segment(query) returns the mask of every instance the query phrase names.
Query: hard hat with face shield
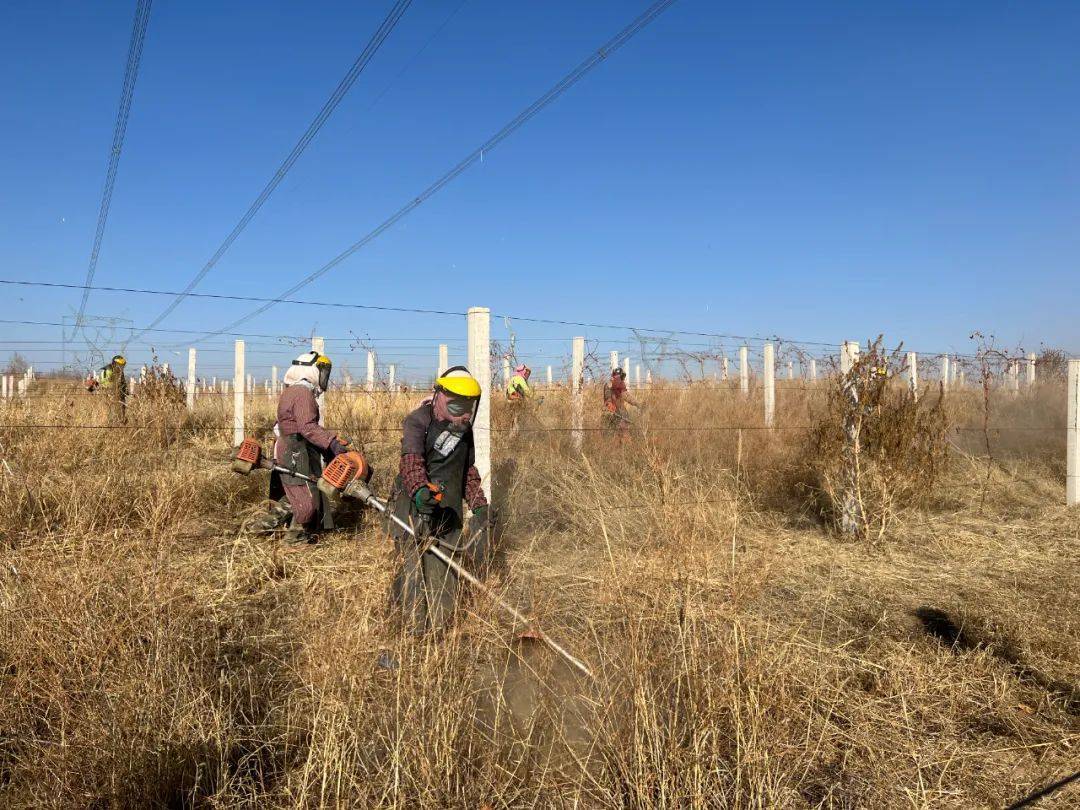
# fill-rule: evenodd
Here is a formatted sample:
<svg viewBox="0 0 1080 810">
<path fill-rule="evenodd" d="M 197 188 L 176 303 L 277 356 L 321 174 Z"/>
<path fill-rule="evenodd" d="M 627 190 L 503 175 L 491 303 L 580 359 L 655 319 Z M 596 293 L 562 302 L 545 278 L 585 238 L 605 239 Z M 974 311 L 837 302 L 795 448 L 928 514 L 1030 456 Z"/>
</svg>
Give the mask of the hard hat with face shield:
<svg viewBox="0 0 1080 810">
<path fill-rule="evenodd" d="M 324 355 L 314 351 L 308 351 L 296 358 L 292 363 L 293 366 L 306 367 L 314 367 L 317 371 L 318 376 L 317 383 L 319 388 L 325 392 L 328 388 L 329 380 L 332 368 L 332 363 L 330 359 Z"/>
</svg>

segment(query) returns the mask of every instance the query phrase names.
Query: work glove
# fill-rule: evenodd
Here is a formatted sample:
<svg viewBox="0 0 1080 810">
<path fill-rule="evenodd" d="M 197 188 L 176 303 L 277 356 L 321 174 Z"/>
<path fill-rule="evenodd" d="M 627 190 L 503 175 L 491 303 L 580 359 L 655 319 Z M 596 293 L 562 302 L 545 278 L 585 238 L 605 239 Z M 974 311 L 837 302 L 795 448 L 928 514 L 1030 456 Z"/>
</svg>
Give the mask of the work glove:
<svg viewBox="0 0 1080 810">
<path fill-rule="evenodd" d="M 349 451 L 349 444 L 348 440 L 340 436 L 336 436 L 330 441 L 329 450 L 334 457 Z"/>
<path fill-rule="evenodd" d="M 413 496 L 413 501 L 417 510 L 421 515 L 430 517 L 435 511 L 442 499 L 443 487 L 439 484 L 429 483 L 417 489 Z"/>
<path fill-rule="evenodd" d="M 489 505 L 485 504 L 472 510 L 472 522 L 475 527 L 486 527 L 491 519 L 491 511 Z"/>
</svg>

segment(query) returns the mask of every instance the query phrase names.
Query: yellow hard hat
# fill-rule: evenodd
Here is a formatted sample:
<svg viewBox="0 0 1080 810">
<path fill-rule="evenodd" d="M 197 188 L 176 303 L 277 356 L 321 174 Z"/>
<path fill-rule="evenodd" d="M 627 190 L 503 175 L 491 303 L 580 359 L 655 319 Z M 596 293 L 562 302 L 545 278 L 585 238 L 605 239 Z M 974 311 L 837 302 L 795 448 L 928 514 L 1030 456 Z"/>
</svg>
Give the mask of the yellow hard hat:
<svg viewBox="0 0 1080 810">
<path fill-rule="evenodd" d="M 480 385 L 464 366 L 456 366 L 449 369 L 435 381 L 435 388 L 444 390 L 455 395 L 472 398 L 480 398 L 482 390 Z"/>
<path fill-rule="evenodd" d="M 117 355 L 113 357 L 112 362 L 113 362 L 122 367 L 126 365 L 126 359 L 121 355 Z"/>
</svg>

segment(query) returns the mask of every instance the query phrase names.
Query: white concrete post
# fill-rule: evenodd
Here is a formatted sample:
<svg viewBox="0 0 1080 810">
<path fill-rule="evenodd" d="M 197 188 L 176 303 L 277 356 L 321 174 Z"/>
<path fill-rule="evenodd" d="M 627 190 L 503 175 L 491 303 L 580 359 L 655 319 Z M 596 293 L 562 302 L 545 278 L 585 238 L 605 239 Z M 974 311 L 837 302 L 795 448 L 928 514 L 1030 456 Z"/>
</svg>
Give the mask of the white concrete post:
<svg viewBox="0 0 1080 810">
<path fill-rule="evenodd" d="M 270 385 L 271 395 L 277 394 L 279 390 L 279 381 L 278 377 L 279 373 L 278 368 L 275 364 L 271 369 L 271 387 Z"/>
<path fill-rule="evenodd" d="M 958 385 L 960 389 L 964 388 L 966 384 L 966 377 L 965 370 L 961 369 L 958 376 Z"/>
<path fill-rule="evenodd" d="M 388 365 L 388 391 L 396 391 L 396 364 L 392 363 Z"/>
<path fill-rule="evenodd" d="M 438 362 L 437 377 L 442 376 L 449 367 L 448 356 L 448 344 L 440 344 L 438 348 Z"/>
<path fill-rule="evenodd" d="M 775 354 L 774 345 L 770 342 L 766 342 L 763 348 L 763 372 L 764 394 L 764 422 L 766 427 L 772 427 L 775 419 Z"/>
<path fill-rule="evenodd" d="M 635 364 L 634 371 L 635 389 L 641 389 L 642 385 L 641 376 L 641 368 L 640 364 Z"/>
<path fill-rule="evenodd" d="M 509 384 L 511 377 L 510 358 L 505 356 L 502 359 L 502 383 L 504 388 Z"/>
<path fill-rule="evenodd" d="M 748 347 L 744 345 L 739 348 L 739 362 L 740 384 L 741 391 L 744 396 L 749 396 L 749 376 L 748 353 Z"/>
<path fill-rule="evenodd" d="M 652 373 L 651 369 L 647 369 L 646 372 L 645 382 L 646 388 L 651 388 L 652 382 Z"/>
<path fill-rule="evenodd" d="M 1067 473 L 1066 502 L 1068 506 L 1080 505 L 1080 359 L 1069 359 L 1068 364 L 1067 393 L 1068 408 L 1067 413 Z"/>
<path fill-rule="evenodd" d="M 187 375 L 186 398 L 187 409 L 190 411 L 194 410 L 196 389 L 196 367 L 197 351 L 194 347 L 190 347 L 188 353 L 188 366 Z"/>
<path fill-rule="evenodd" d="M 1035 385 L 1036 371 L 1036 362 L 1037 358 L 1034 353 L 1027 354 L 1026 363 L 1026 387 L 1031 388 Z"/>
<path fill-rule="evenodd" d="M 841 513 L 841 529 L 844 534 L 856 537 L 862 530 L 862 509 L 858 491 L 858 459 L 860 440 L 860 421 L 857 416 L 860 406 L 858 381 L 852 372 L 858 360 L 860 345 L 857 341 L 845 341 L 841 348 L 842 386 L 848 401 L 848 410 L 844 417 L 845 444 L 844 485 L 844 497 Z"/>
<path fill-rule="evenodd" d="M 631 366 L 630 363 L 630 359 L 628 355 L 622 357 L 621 367 L 629 378 Z"/>
<path fill-rule="evenodd" d="M 551 365 L 546 366 L 546 375 L 547 385 L 550 389 L 553 385 L 553 370 Z"/>
<path fill-rule="evenodd" d="M 316 396 L 316 400 L 319 408 L 319 422 L 320 426 L 325 426 L 325 392 L 319 391 Z M 320 336 L 313 336 L 311 339 L 311 350 L 320 355 L 325 355 L 325 339 Z"/>
<path fill-rule="evenodd" d="M 376 359 L 374 351 L 368 350 L 367 355 L 366 388 L 370 392 L 375 391 L 375 377 Z"/>
<path fill-rule="evenodd" d="M 574 337 L 572 341 L 571 396 L 572 438 L 572 444 L 575 450 L 580 451 L 582 447 L 583 437 L 583 420 L 584 408 L 582 386 L 582 381 L 584 366 L 584 337 Z"/>
<path fill-rule="evenodd" d="M 467 362 L 470 372 L 479 384 L 482 393 L 473 425 L 473 436 L 476 467 L 480 475 L 486 495 L 491 501 L 491 398 L 488 394 L 491 389 L 490 335 L 490 309 L 486 307 L 470 307 L 467 312 Z"/>
<path fill-rule="evenodd" d="M 8 375 L 2 375 L 0 378 L 0 399 L 8 400 Z"/>
<path fill-rule="evenodd" d="M 794 368 L 793 361 L 789 360 L 787 363 L 787 378 L 790 382 L 794 380 Z"/>
<path fill-rule="evenodd" d="M 721 381 L 724 382 L 728 381 L 729 377 L 729 362 L 728 358 L 725 354 L 721 359 Z"/>
<path fill-rule="evenodd" d="M 840 362 L 840 370 L 842 375 L 847 375 L 853 367 L 858 356 L 860 347 L 858 341 L 846 341 L 841 345 Z"/>
<path fill-rule="evenodd" d="M 1010 389 L 1014 394 L 1019 392 L 1019 360 L 1014 359 L 1009 361 L 1009 383 Z"/>
<path fill-rule="evenodd" d="M 610 359 L 611 371 L 614 371 L 618 366 L 618 351 L 610 351 Z"/>
<path fill-rule="evenodd" d="M 919 391 L 919 387 L 917 361 L 917 353 L 910 350 L 907 354 L 907 372 L 909 389 L 914 400 L 918 402 Z"/>
<path fill-rule="evenodd" d="M 943 390 L 948 390 L 950 382 L 950 357 L 946 354 L 942 354 L 940 360 L 941 365 L 940 376 Z"/>
<path fill-rule="evenodd" d="M 811 358 L 809 362 L 809 378 L 810 382 L 816 382 L 817 378 L 817 373 L 816 358 Z"/>
<path fill-rule="evenodd" d="M 244 439 L 245 425 L 245 401 L 244 392 L 245 370 L 245 345 L 244 340 L 238 338 L 235 342 L 234 385 L 234 391 L 233 404 L 234 408 L 233 419 L 233 446 L 239 446 Z"/>
</svg>

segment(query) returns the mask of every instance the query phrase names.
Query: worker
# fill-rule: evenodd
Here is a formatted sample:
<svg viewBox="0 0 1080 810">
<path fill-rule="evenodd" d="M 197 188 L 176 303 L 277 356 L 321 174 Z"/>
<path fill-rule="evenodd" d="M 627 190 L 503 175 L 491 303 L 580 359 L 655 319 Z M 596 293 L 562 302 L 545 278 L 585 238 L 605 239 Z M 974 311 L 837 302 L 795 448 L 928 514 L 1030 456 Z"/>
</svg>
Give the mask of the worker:
<svg viewBox="0 0 1080 810">
<path fill-rule="evenodd" d="M 283 379 L 283 389 L 279 399 L 275 427 L 275 464 L 316 480 L 321 473 L 324 461 L 348 450 L 349 441 L 319 424 L 320 410 L 317 396 L 327 390 L 332 366 L 329 358 L 311 350 L 294 359 Z M 269 514 L 252 527 L 258 530 L 273 530 L 288 522 L 288 528 L 283 539 L 287 545 L 299 545 L 313 542 L 316 532 L 335 528 L 329 501 L 318 489 L 315 483 L 289 474 L 272 471 L 270 485 L 270 500 L 274 503 Z"/>
<path fill-rule="evenodd" d="M 531 375 L 531 370 L 526 364 L 521 364 L 515 367 L 514 372 L 506 387 L 505 393 L 507 401 L 516 402 L 523 402 L 529 399 L 533 396 L 533 392 L 528 382 Z"/>
<path fill-rule="evenodd" d="M 449 556 L 471 568 L 487 563 L 490 550 L 493 521 L 476 465 L 472 426 L 482 393 L 480 384 L 463 365 L 451 368 L 435 381 L 433 395 L 407 416 L 404 422 L 399 472 L 391 491 L 392 513 L 415 529 L 415 539 L 393 524 L 394 540 L 402 559 L 392 587 L 391 602 L 400 610 L 405 626 L 417 634 L 447 626 L 457 604 L 459 583 L 457 575 L 432 554 L 424 553 L 424 544 L 435 543 Z M 472 513 L 466 524 L 465 507 Z"/>
<path fill-rule="evenodd" d="M 626 372 L 619 366 L 613 370 L 609 382 L 604 386 L 603 391 L 605 410 L 605 423 L 608 428 L 615 431 L 620 438 L 625 438 L 628 434 L 631 423 L 628 416 L 626 405 L 632 405 L 640 409 L 640 404 L 629 394 L 626 382 Z"/>
<path fill-rule="evenodd" d="M 128 392 L 128 387 L 125 372 L 126 360 L 123 355 L 118 354 L 113 356 L 110 363 L 101 368 L 101 389 L 107 392 L 110 396 L 110 422 L 122 424 L 126 422 L 126 404 Z"/>
</svg>

